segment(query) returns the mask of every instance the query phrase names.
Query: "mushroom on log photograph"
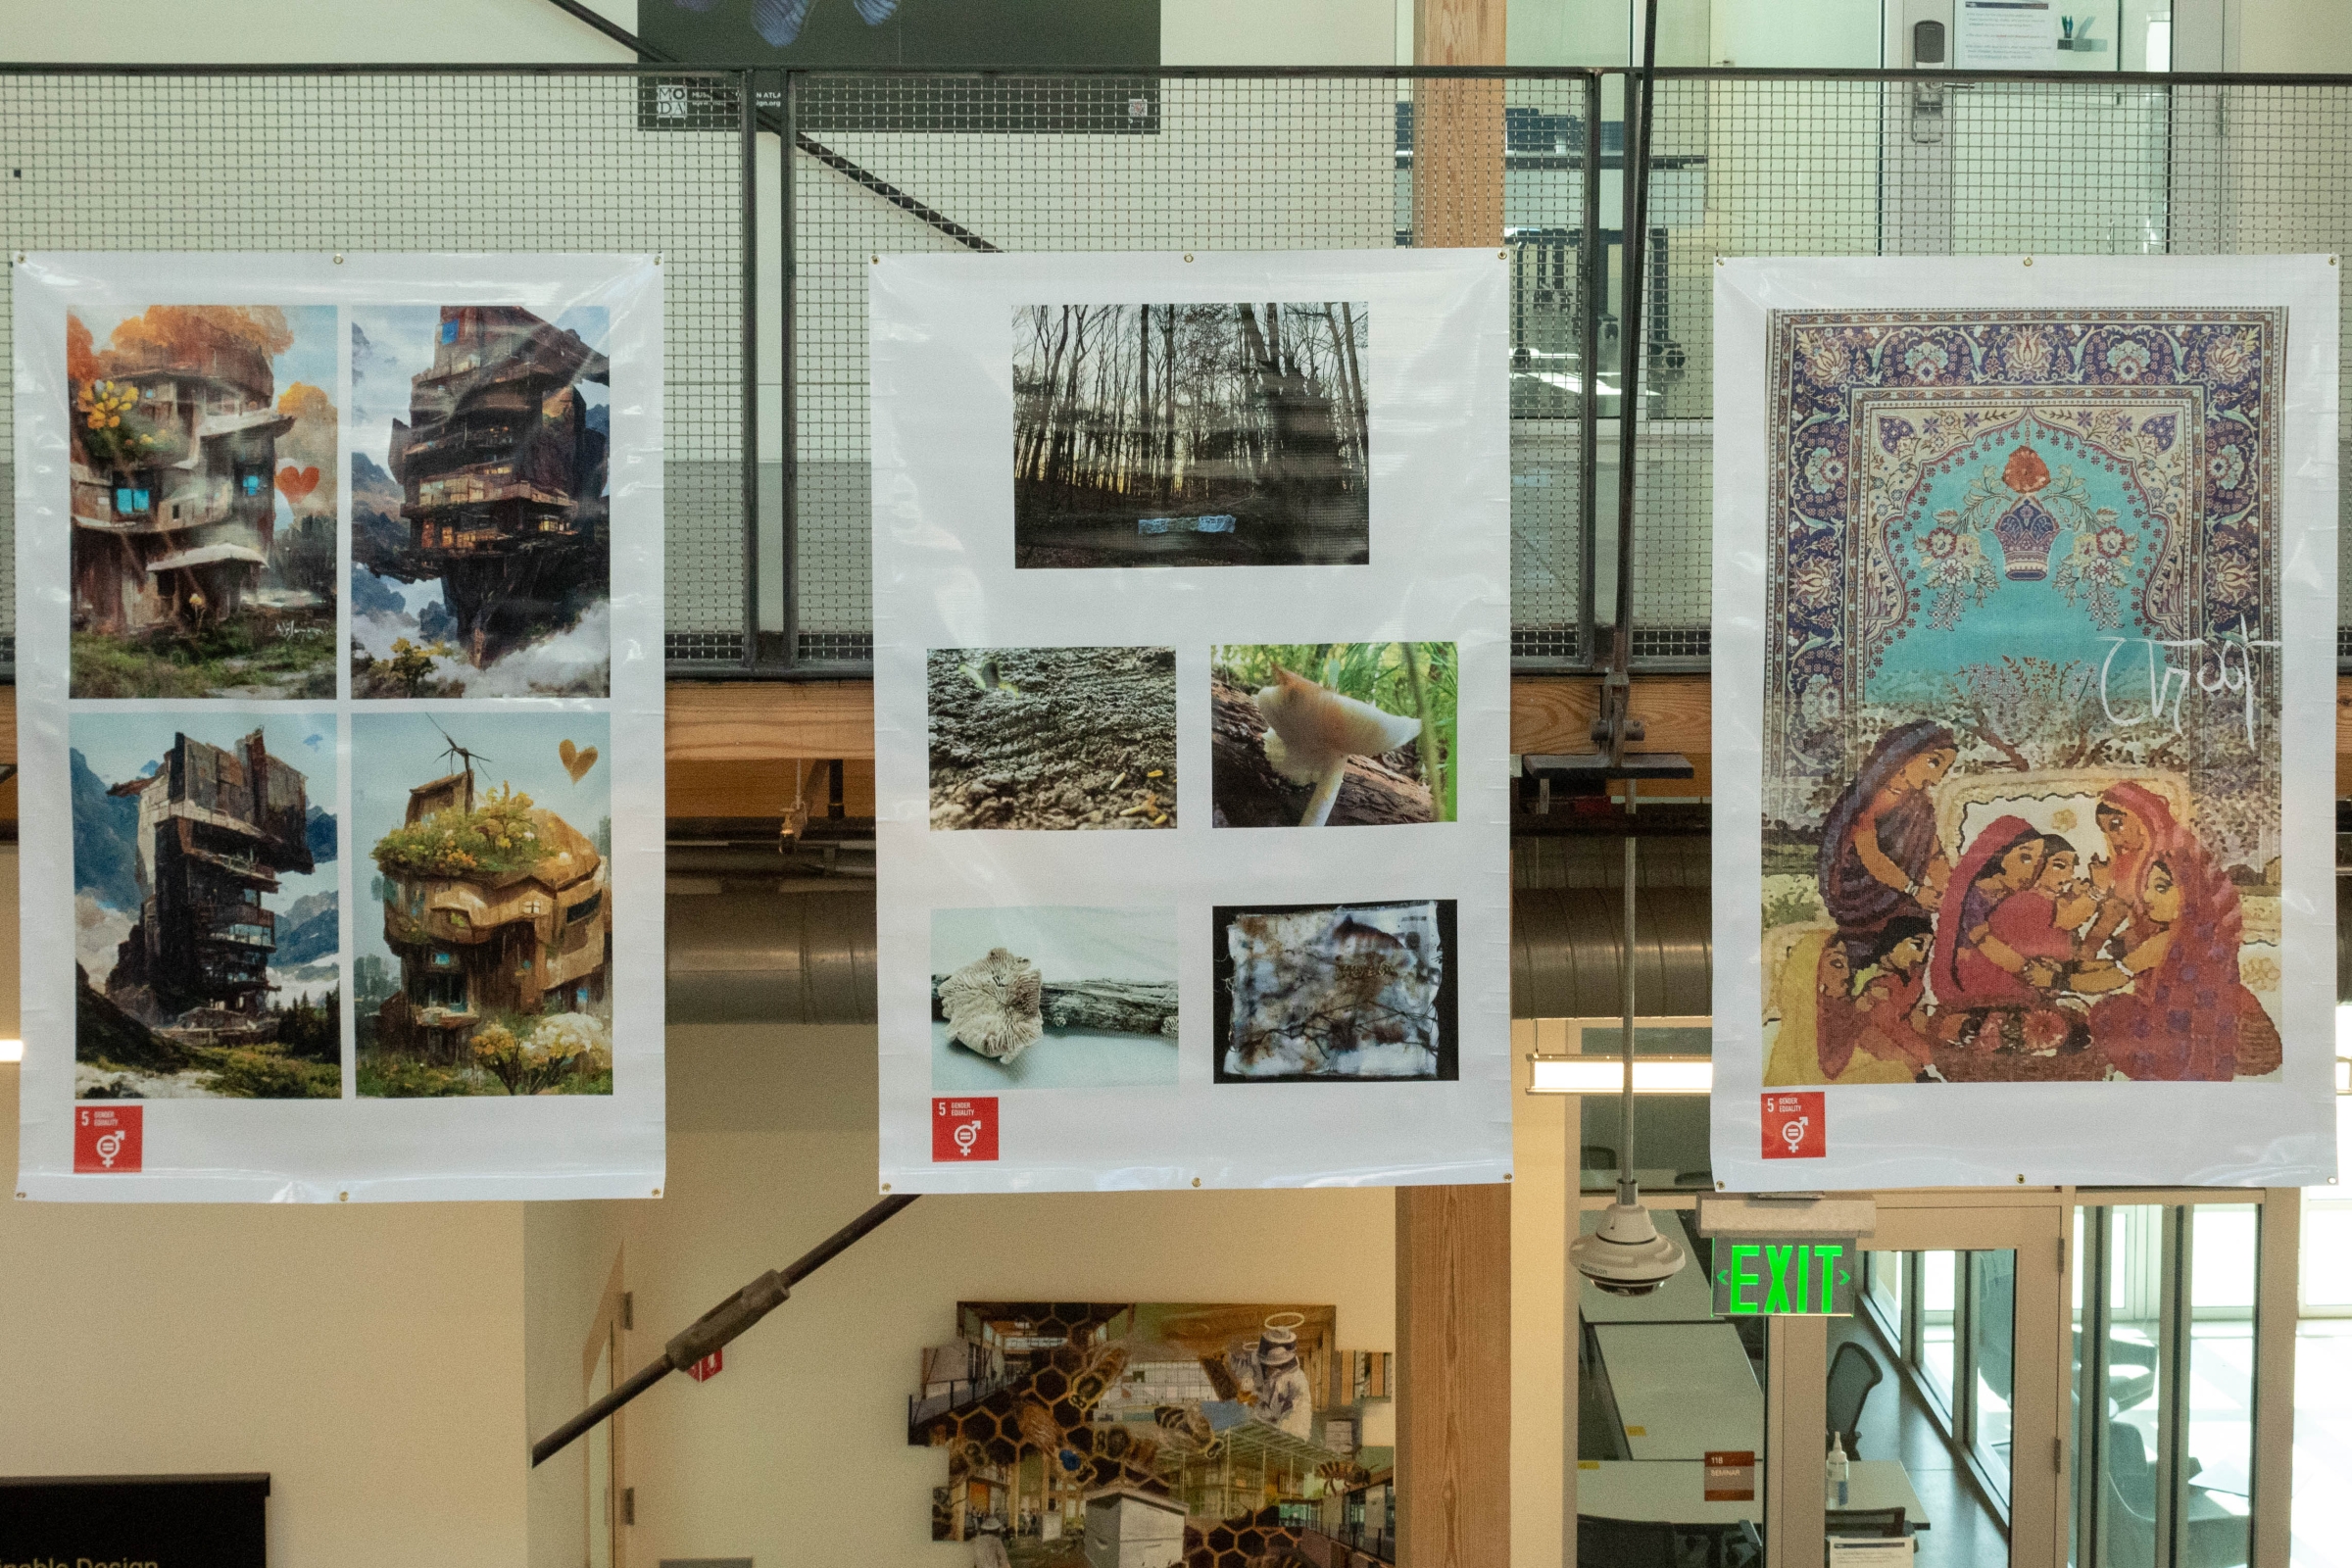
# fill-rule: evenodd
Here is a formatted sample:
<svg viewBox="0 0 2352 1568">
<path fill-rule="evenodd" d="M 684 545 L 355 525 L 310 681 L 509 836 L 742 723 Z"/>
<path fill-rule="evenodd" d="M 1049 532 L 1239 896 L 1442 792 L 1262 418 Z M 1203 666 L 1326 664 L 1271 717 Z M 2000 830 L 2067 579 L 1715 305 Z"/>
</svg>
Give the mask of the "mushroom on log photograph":
<svg viewBox="0 0 2352 1568">
<path fill-rule="evenodd" d="M 1456 819 L 1455 744 L 1458 663 L 1453 643 L 1386 643 L 1221 646 L 1212 650 L 1210 663 L 1212 791 L 1216 827 L 1299 827 L 1450 822 Z"/>
</svg>

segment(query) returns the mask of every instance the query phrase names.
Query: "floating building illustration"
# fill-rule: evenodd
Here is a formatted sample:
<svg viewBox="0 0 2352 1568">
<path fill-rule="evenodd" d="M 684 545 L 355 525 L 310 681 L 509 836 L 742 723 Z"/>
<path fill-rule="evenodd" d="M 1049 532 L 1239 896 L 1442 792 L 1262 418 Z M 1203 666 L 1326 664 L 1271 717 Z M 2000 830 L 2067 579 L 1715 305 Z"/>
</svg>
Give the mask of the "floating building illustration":
<svg viewBox="0 0 2352 1568">
<path fill-rule="evenodd" d="M 399 989 L 378 1008 L 378 1043 L 387 1050 L 455 1059 L 475 1027 L 494 1014 L 588 1012 L 606 1001 L 611 946 L 607 865 L 591 841 L 551 810 L 533 806 L 526 815 L 542 853 L 526 868 L 411 875 L 386 867 L 385 937 L 399 964 Z M 411 826 L 452 813 L 470 814 L 477 808 L 472 756 L 453 746 L 464 766 L 411 790 L 405 822 Z"/>
<path fill-rule="evenodd" d="M 266 972 L 276 946 L 275 916 L 261 901 L 279 889 L 278 873 L 312 871 L 305 775 L 268 751 L 258 728 L 229 750 L 178 735 L 156 774 L 114 785 L 108 793 L 137 799 L 136 868 L 140 915 L 119 952 L 107 991 L 120 1006 L 151 1021 L 263 1038 L 269 1030 L 260 1020 L 270 986 Z"/>
<path fill-rule="evenodd" d="M 376 573 L 411 582 L 439 577 L 467 661 L 480 667 L 536 630 L 564 623 L 580 603 L 603 596 L 609 584 L 606 487 L 607 442 L 575 388 L 578 382 L 608 383 L 608 361 L 576 335 L 517 307 L 444 307 L 440 313 L 431 369 L 413 377 L 409 421 L 393 420 L 386 466 L 404 493 L 399 514 L 409 525 L 408 549 L 365 563 Z"/>
<path fill-rule="evenodd" d="M 233 310 L 174 312 L 169 333 L 146 334 L 107 351 L 108 376 L 76 384 L 71 460 L 73 617 L 75 628 L 122 636 L 170 624 L 183 631 L 200 630 L 234 614 L 265 569 L 272 543 L 276 443 L 296 421 L 275 409 L 271 354 L 257 325 Z"/>
</svg>

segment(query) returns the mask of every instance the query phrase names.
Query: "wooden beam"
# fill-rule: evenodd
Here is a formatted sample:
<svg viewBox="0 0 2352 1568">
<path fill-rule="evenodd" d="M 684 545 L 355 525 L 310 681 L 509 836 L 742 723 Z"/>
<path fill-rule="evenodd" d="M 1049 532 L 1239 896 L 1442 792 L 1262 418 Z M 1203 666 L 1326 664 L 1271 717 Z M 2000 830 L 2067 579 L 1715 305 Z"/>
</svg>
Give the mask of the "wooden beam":
<svg viewBox="0 0 2352 1568">
<path fill-rule="evenodd" d="M 1511 1189 L 1507 1186 L 1403 1186 L 1396 1190 L 1396 1230 L 1397 1379 L 1397 1561 L 1418 1568 L 1506 1568 L 1510 1561 L 1510 1402 Z"/>
<path fill-rule="evenodd" d="M 874 733 L 870 683 L 862 681 L 671 684 L 667 696 L 670 812 L 682 816 L 779 816 L 795 777 L 785 761 L 846 759 L 845 808 L 850 815 L 871 814 Z M 1698 764 L 1700 776 L 1683 788 L 1686 793 L 1705 795 L 1712 750 L 1710 687 L 1703 673 L 1636 677 L 1631 711 L 1647 725 L 1642 750 L 1682 752 Z M 1511 745 L 1514 752 L 1541 754 L 1592 752 L 1589 726 L 1597 707 L 1598 681 L 1592 677 L 1521 677 L 1512 681 Z M 2339 677 L 2336 710 L 2337 797 L 2352 798 L 2352 677 Z M 0 687 L 0 762 L 17 760 L 15 689 Z M 0 820 L 16 819 L 14 780 L 0 786 Z M 1677 792 L 1658 784 L 1660 796 Z"/>
</svg>

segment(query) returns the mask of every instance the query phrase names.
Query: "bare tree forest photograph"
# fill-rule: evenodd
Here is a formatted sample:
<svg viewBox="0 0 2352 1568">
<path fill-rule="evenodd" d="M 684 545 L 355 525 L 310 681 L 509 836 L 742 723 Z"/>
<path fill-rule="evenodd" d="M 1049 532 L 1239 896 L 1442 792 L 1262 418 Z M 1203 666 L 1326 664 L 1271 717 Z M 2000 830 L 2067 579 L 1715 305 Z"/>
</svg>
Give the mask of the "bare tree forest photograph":
<svg viewBox="0 0 2352 1568">
<path fill-rule="evenodd" d="M 1368 564 L 1368 421 L 1363 366 L 1369 350 L 1369 308 L 1361 302 L 1247 302 L 1202 304 L 1026 306 L 1014 315 L 1015 566 L 1024 568 Z"/>
</svg>

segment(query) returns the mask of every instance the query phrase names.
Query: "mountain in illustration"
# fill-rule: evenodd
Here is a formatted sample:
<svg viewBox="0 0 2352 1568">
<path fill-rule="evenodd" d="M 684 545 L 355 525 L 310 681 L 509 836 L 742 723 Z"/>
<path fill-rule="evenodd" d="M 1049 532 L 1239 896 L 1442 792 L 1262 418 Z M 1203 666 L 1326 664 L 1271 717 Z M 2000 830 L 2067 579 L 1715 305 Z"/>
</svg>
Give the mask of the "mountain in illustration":
<svg viewBox="0 0 2352 1568">
<path fill-rule="evenodd" d="M 306 839 L 314 863 L 324 864 L 334 860 L 338 852 L 337 822 L 334 816 L 316 804 L 311 804 L 308 809 Z"/>
<path fill-rule="evenodd" d="M 135 910 L 139 905 L 135 868 L 137 803 L 130 797 L 110 797 L 108 783 L 90 769 L 78 749 L 70 752 L 72 816 L 75 890 L 91 892 L 102 903 L 117 908 Z"/>
<path fill-rule="evenodd" d="M 338 894 L 328 891 L 309 895 L 297 901 L 277 915 L 277 947 L 272 960 L 276 966 L 288 967 L 333 956 L 339 950 Z"/>
</svg>

